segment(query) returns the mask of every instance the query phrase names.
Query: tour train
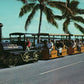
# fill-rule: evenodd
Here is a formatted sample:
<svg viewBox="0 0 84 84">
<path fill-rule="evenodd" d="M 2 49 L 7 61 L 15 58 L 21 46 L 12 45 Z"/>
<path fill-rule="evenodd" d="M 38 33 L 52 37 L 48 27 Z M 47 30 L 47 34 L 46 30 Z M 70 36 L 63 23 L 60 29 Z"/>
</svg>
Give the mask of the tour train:
<svg viewBox="0 0 84 84">
<path fill-rule="evenodd" d="M 5 66 L 4 65 L 8 66 L 8 67 L 12 65 L 16 65 L 23 64 L 25 62 L 27 63 L 31 61 L 36 62 L 34 61 L 42 60 L 46 60 L 50 59 L 57 58 L 73 54 L 82 53 L 84 52 L 84 41 L 83 39 L 84 35 L 67 34 L 55 34 L 43 33 L 37 34 L 39 33 L 24 33 L 14 32 L 16 33 L 11 33 L 9 34 L 10 38 L 9 37 L 10 41 L 11 42 L 0 42 L 0 67 L 1 65 Z M 43 41 L 47 40 L 48 43 L 49 39 L 51 39 L 54 45 L 53 44 L 53 48 L 49 53 L 49 49 L 46 49 L 42 47 L 43 42 Z M 58 48 L 55 47 L 57 47 L 56 44 L 57 41 L 62 41 L 63 46 L 62 47 L 61 54 L 59 54 L 59 52 Z M 30 50 L 26 50 L 26 48 L 25 43 L 27 38 L 29 38 L 31 42 L 31 45 Z M 76 41 L 78 42 L 79 40 L 79 38 L 81 43 L 80 44 L 81 47 L 78 50 L 78 46 L 76 45 L 73 47 L 71 43 L 72 41 L 72 43 Z M 42 43 L 38 43 L 38 35 L 40 36 L 40 40 Z M 20 45 L 18 42 L 18 38 L 20 38 Z"/>
<path fill-rule="evenodd" d="M 84 35 L 69 34 L 55 34 L 43 33 L 37 34 L 39 33 L 11 33 L 10 36 L 10 40 L 16 42 L 14 41 L 17 34 L 19 37 L 23 39 L 22 41 L 22 45 L 25 49 L 24 45 L 24 41 L 25 42 L 27 37 L 31 39 L 32 47 L 31 45 L 31 50 L 37 50 L 38 52 L 39 57 L 38 55 L 39 59 L 42 59 L 40 60 L 44 59 L 43 60 L 57 58 L 60 57 L 70 55 L 72 54 L 83 53 L 84 51 L 83 39 Z M 58 49 L 56 49 L 55 42 L 60 40 L 63 41 L 69 41 L 67 42 L 72 41 L 73 41 L 77 40 L 77 42 L 79 38 L 81 41 L 81 48 L 79 52 L 78 48 L 76 44 L 74 48 L 71 44 L 68 43 L 68 47 L 67 48 L 65 43 L 63 43 L 63 45 L 62 50 L 60 55 L 58 55 Z M 54 45 L 53 44 L 53 49 L 52 50 L 50 55 L 49 53 L 49 49 L 44 49 L 40 47 L 37 48 L 36 45 L 38 44 L 37 40 L 38 42 L 38 34 L 40 36 L 40 40 L 42 41 L 47 40 L 47 42 L 50 38 L 52 40 Z M 15 34 L 15 38 L 14 36 Z"/>
</svg>

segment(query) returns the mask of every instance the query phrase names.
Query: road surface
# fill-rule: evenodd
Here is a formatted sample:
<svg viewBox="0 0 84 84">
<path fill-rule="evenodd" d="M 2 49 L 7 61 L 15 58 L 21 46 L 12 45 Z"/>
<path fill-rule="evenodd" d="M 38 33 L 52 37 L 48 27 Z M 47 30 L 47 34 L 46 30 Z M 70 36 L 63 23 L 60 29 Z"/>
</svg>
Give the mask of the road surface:
<svg viewBox="0 0 84 84">
<path fill-rule="evenodd" d="M 41 60 L 35 63 L 28 64 L 14 67 L 2 69 L 0 69 L 0 84 L 84 84 L 84 53 L 81 54 L 71 55 L 60 58 L 58 58 L 50 60 Z"/>
</svg>

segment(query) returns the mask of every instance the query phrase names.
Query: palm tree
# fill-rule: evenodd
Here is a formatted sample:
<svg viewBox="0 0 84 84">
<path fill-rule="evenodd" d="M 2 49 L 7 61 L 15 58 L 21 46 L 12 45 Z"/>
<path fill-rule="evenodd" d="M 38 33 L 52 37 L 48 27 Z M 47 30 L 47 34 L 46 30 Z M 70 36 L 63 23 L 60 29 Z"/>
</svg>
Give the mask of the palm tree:
<svg viewBox="0 0 84 84">
<path fill-rule="evenodd" d="M 84 21 L 83 17 L 80 16 L 80 14 L 84 14 L 84 9 L 80 9 L 78 8 L 79 2 L 75 0 L 74 0 L 70 2 L 70 0 L 65 0 L 68 2 L 64 4 L 67 6 L 67 7 L 62 10 L 62 16 L 56 15 L 55 18 L 57 19 L 61 19 L 59 20 L 64 19 L 65 19 L 64 23 L 63 24 L 63 31 L 66 33 L 70 33 L 68 29 L 68 25 L 70 24 L 70 21 L 75 21 L 74 24 L 78 30 L 79 29 L 84 35 L 84 28 L 80 25 L 77 23 L 75 22 L 79 22 L 84 23 Z M 68 7 L 69 10 L 67 10 Z M 78 16 L 78 14 L 79 14 L 79 15 Z"/>
<path fill-rule="evenodd" d="M 55 4 L 52 4 L 52 1 L 48 0 L 36 0 L 39 2 L 37 3 L 27 3 L 29 4 L 26 3 L 21 9 L 19 16 L 21 17 L 28 12 L 30 12 L 30 11 L 32 12 L 28 15 L 25 25 L 25 29 L 26 31 L 28 27 L 27 27 L 31 22 L 31 21 L 33 18 L 36 12 L 36 11 L 40 10 L 40 17 L 39 22 L 38 35 L 38 41 L 39 43 L 40 36 L 39 36 L 41 28 L 42 16 L 43 12 L 46 16 L 47 21 L 56 27 L 58 27 L 57 23 L 56 23 L 52 9 L 49 7 L 51 6 L 55 7 L 52 5 L 57 5 L 55 6 L 61 10 L 63 10 L 63 6 L 64 8 L 67 7 L 63 4 L 65 4 L 63 1 L 63 3 L 59 1 L 55 1 Z M 69 8 L 66 9 L 69 10 Z M 21 1 L 22 1 L 23 0 L 21 0 Z"/>
<path fill-rule="evenodd" d="M 26 4 L 22 7 L 20 12 L 19 15 L 21 17 L 28 12 L 30 12 L 30 11 L 32 12 L 28 15 L 25 25 L 25 30 L 27 30 L 27 26 L 31 23 L 31 21 L 33 18 L 36 12 L 36 11 L 40 10 L 40 16 L 39 23 L 38 36 L 38 41 L 39 43 L 40 36 L 39 36 L 41 28 L 42 17 L 43 11 L 45 13 L 47 20 L 47 21 L 56 27 L 58 27 L 58 26 L 54 18 L 54 13 L 53 15 L 52 9 L 51 9 L 46 5 L 48 5 L 47 2 L 49 0 L 38 0 L 38 3 L 30 3 Z"/>
</svg>

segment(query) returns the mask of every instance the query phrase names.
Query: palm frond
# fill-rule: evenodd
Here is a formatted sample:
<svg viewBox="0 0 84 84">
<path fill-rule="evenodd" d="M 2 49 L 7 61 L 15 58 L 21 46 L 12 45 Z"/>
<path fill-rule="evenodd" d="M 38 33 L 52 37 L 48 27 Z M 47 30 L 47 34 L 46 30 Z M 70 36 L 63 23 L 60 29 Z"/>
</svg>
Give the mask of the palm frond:
<svg viewBox="0 0 84 84">
<path fill-rule="evenodd" d="M 49 5 L 53 7 L 57 8 L 63 12 L 61 13 L 65 13 L 67 11 L 73 15 L 73 11 L 68 7 L 67 8 L 66 3 L 57 1 L 51 1 L 47 3 L 49 4 Z"/>
<path fill-rule="evenodd" d="M 22 7 L 20 13 L 19 12 L 19 17 L 21 17 L 28 12 L 31 11 L 35 4 L 31 3 L 32 4 L 27 4 Z"/>
<path fill-rule="evenodd" d="M 38 3 L 33 9 L 31 13 L 30 12 L 30 16 L 29 14 L 25 24 L 25 30 L 27 30 L 27 26 L 30 24 L 33 17 L 36 12 L 40 7 L 40 5 Z"/>
<path fill-rule="evenodd" d="M 74 23 L 74 24 L 78 30 L 82 32 L 84 35 L 84 28 L 78 24 L 76 23 Z"/>
<path fill-rule="evenodd" d="M 55 18 L 59 20 L 63 19 L 63 17 L 59 15 L 55 15 L 54 19 Z"/>
<path fill-rule="evenodd" d="M 55 26 L 56 27 L 58 27 L 58 25 L 55 20 L 54 15 L 55 14 L 53 14 L 51 9 L 47 7 L 45 7 L 43 11 L 45 14 L 48 22 Z"/>
<path fill-rule="evenodd" d="M 63 31 L 68 34 L 70 34 L 70 32 L 68 30 L 68 26 L 70 22 L 69 18 L 68 20 L 67 18 L 63 24 Z"/>
<path fill-rule="evenodd" d="M 61 10 L 63 13 L 65 10 L 65 8 L 60 5 L 64 5 L 66 4 L 58 1 L 49 1 L 48 4 L 49 5 L 52 7 L 54 7 Z"/>
<path fill-rule="evenodd" d="M 49 0 L 37 0 L 40 2 L 47 2 Z"/>
<path fill-rule="evenodd" d="M 70 5 L 69 3 L 69 8 L 72 10 L 74 15 L 78 13 L 75 11 L 79 8 L 77 7 L 79 3 L 78 1 L 71 1 Z"/>
<path fill-rule="evenodd" d="M 79 14 L 84 14 L 84 9 L 76 9 L 75 11 Z"/>
<path fill-rule="evenodd" d="M 54 2 L 56 4 L 66 5 L 66 3 L 65 2 L 55 1 L 48 1 L 47 3 L 54 6 Z"/>
<path fill-rule="evenodd" d="M 66 16 L 65 12 L 62 16 L 58 15 L 56 15 L 53 17 L 59 20 L 61 20 L 65 18 Z"/>
<path fill-rule="evenodd" d="M 70 8 L 77 8 L 79 3 L 78 1 L 71 1 L 70 6 Z"/>
<path fill-rule="evenodd" d="M 73 19 L 75 21 L 79 22 L 84 23 L 84 19 L 80 16 L 72 16 L 71 19 Z"/>
</svg>

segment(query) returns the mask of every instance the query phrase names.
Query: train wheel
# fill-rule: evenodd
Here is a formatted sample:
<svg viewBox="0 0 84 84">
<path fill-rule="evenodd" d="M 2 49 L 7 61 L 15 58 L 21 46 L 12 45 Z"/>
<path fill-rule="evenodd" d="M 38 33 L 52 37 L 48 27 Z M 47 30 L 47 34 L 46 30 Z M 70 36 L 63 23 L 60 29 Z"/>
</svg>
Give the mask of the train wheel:
<svg viewBox="0 0 84 84">
<path fill-rule="evenodd" d="M 15 57 L 14 62 L 15 65 L 19 65 L 23 64 L 23 59 L 22 61 L 21 55 L 20 57 L 19 55 Z"/>
<path fill-rule="evenodd" d="M 7 58 L 7 63 L 8 67 L 14 66 L 13 56 L 12 55 Z"/>
<path fill-rule="evenodd" d="M 4 68 L 8 67 L 7 63 L 7 59 L 4 59 L 2 65 L 3 69 Z"/>
<path fill-rule="evenodd" d="M 23 61 L 25 62 L 29 62 L 29 57 L 30 57 L 28 52 L 26 52 L 22 55 L 21 56 Z"/>
<path fill-rule="evenodd" d="M 17 56 L 15 56 L 13 60 L 14 62 L 14 64 L 15 66 L 19 64 L 19 60 Z"/>
<path fill-rule="evenodd" d="M 23 64 L 23 61 L 20 55 L 18 58 L 19 59 L 19 63 L 20 65 Z"/>
<path fill-rule="evenodd" d="M 38 61 L 38 56 L 37 52 L 34 52 L 33 55 L 35 61 Z"/>
</svg>

